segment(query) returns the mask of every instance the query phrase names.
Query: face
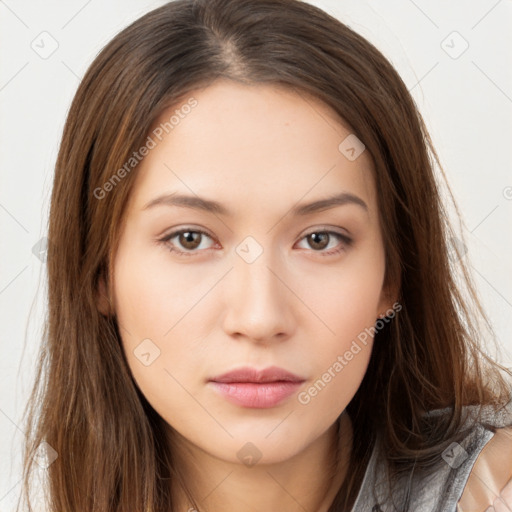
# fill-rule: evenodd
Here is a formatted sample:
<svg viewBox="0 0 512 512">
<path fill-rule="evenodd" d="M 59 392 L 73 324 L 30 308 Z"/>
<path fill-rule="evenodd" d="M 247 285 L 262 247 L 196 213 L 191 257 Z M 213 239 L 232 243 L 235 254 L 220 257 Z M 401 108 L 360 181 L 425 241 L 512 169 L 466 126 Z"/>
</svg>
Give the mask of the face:
<svg viewBox="0 0 512 512">
<path fill-rule="evenodd" d="M 188 100 L 163 112 L 150 135 L 154 142 L 139 166 L 114 262 L 112 297 L 124 348 L 135 382 L 155 410 L 186 442 L 218 458 L 237 463 L 252 455 L 262 463 L 283 462 L 306 448 L 330 428 L 356 393 L 367 369 L 373 341 L 369 330 L 393 302 L 383 288 L 385 261 L 370 156 L 349 138 L 351 131 L 335 113 L 314 98 L 272 85 L 247 86 L 220 80 L 209 87 L 189 94 L 191 108 L 182 107 Z M 247 366 L 254 371 L 223 380 L 218 376 Z M 179 111 L 167 133 L 157 128 L 168 120 Z M 322 206 L 320 202 L 336 196 L 338 200 Z M 295 379 L 278 372 L 275 366 L 294 375 Z M 271 367 L 275 370 L 258 375 L 258 371 Z"/>
</svg>

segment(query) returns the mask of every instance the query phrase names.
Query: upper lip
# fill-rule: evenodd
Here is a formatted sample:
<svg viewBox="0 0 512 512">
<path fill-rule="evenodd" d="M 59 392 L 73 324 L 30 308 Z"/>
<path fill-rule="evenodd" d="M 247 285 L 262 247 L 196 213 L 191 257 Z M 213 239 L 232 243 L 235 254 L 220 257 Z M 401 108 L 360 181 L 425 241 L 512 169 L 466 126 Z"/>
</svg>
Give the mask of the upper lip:
<svg viewBox="0 0 512 512">
<path fill-rule="evenodd" d="M 228 372 L 221 375 L 210 378 L 210 381 L 225 383 L 240 382 L 261 383 L 282 381 L 297 382 L 302 382 L 306 380 L 298 376 L 279 367 L 273 366 L 261 370 L 251 367 L 242 367 Z"/>
</svg>

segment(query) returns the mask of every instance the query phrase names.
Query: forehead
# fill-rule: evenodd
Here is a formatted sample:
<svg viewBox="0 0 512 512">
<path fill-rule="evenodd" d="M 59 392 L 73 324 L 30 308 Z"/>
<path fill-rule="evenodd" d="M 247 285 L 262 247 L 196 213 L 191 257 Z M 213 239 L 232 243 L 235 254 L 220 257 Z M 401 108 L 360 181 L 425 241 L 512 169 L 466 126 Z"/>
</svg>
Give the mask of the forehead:
<svg viewBox="0 0 512 512">
<path fill-rule="evenodd" d="M 171 107 L 164 110 L 153 125 L 149 134 L 155 144 L 137 168 L 137 177 L 132 201 L 139 209 L 156 195 L 165 192 L 179 192 L 211 197 L 225 204 L 251 206 L 260 210 L 278 203 L 291 205 L 301 199 L 305 200 L 341 192 L 346 192 L 362 196 L 371 209 L 375 207 L 375 194 L 372 175 L 372 159 L 366 150 L 351 161 L 342 150 L 354 136 L 350 129 L 335 112 L 319 100 L 303 92 L 272 84 L 247 85 L 221 79 L 209 87 L 192 91 Z"/>
</svg>

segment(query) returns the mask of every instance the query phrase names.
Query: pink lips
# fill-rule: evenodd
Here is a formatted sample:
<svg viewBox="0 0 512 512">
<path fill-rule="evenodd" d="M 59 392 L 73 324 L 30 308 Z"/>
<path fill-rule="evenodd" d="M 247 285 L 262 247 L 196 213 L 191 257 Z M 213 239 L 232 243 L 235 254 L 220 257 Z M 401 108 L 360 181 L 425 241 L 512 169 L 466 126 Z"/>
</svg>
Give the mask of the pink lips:
<svg viewBox="0 0 512 512">
<path fill-rule="evenodd" d="M 250 408 L 269 408 L 277 405 L 296 391 L 304 381 L 304 379 L 281 368 L 273 366 L 260 371 L 250 367 L 244 367 L 209 379 L 215 390 L 234 404 Z"/>
</svg>

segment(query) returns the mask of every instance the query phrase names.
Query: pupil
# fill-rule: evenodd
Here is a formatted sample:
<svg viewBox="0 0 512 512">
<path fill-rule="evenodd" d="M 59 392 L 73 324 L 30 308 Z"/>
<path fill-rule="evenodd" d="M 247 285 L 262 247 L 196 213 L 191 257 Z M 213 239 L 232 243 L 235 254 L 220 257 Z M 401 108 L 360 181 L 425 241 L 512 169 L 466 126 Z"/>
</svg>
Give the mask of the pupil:
<svg viewBox="0 0 512 512">
<path fill-rule="evenodd" d="M 197 245 L 197 240 L 194 240 L 194 238 L 199 237 L 201 233 L 189 232 L 185 232 L 181 234 L 183 240 L 184 238 L 183 246 L 187 248 L 191 249 L 195 248 L 195 245 Z"/>
<path fill-rule="evenodd" d="M 314 244 L 318 244 L 318 242 L 321 246 L 321 248 L 323 248 L 327 245 L 324 243 L 323 243 L 319 239 L 324 238 L 324 242 L 327 240 L 327 233 L 314 233 L 309 236 L 312 238 Z"/>
</svg>

